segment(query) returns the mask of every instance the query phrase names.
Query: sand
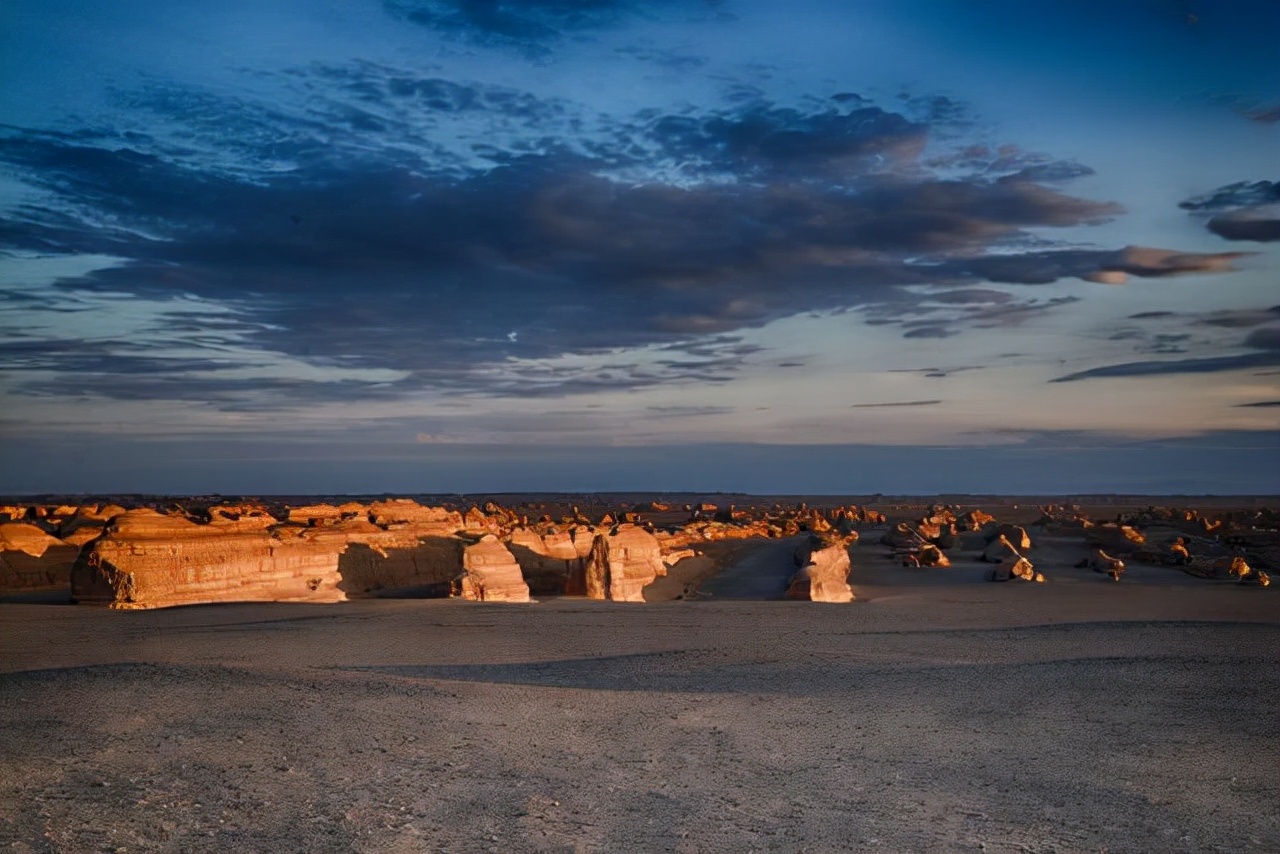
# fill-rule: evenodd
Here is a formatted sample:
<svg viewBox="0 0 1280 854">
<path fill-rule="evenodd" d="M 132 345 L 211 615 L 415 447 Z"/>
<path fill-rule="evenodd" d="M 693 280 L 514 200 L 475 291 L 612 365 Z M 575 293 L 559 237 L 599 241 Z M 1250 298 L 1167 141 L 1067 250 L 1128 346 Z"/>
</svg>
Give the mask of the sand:
<svg viewBox="0 0 1280 854">
<path fill-rule="evenodd" d="M 1103 851 L 1280 851 L 1280 613 L 1278 591 L 1199 581 L 1165 568 L 1133 567 L 1122 582 L 1055 565 L 1046 584 L 982 582 L 986 566 L 961 558 L 951 570 L 906 570 L 886 560 L 880 547 L 854 548 L 854 603 L 845 605 L 731 599 L 723 589 L 676 601 L 624 605 L 568 598 L 506 606 L 445 600 L 368 600 L 336 605 L 225 605 L 130 613 L 39 603 L 0 606 L 0 850 L 21 851 Z"/>
</svg>

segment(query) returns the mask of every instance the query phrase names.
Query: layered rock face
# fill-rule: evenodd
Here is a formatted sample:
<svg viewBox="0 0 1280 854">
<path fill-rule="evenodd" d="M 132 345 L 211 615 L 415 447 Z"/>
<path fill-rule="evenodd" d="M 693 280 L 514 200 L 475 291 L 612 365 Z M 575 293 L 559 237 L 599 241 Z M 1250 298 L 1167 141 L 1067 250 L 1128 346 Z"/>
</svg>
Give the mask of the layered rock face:
<svg viewBox="0 0 1280 854">
<path fill-rule="evenodd" d="M 0 591 L 8 592 L 44 590 L 64 588 L 68 585 L 72 569 L 80 551 L 79 545 L 67 543 L 48 534 L 36 525 L 18 522 L 0 524 Z"/>
<path fill-rule="evenodd" d="M 495 535 L 486 535 L 479 541 L 466 547 L 463 552 L 463 573 L 454 582 L 453 595 L 473 601 L 500 602 L 531 602 L 530 589 L 523 579 L 520 567 L 512 554 Z"/>
<path fill-rule="evenodd" d="M 798 570 L 789 583 L 787 597 L 791 599 L 821 602 L 844 603 L 854 600 L 854 593 L 847 581 L 851 566 L 847 547 L 842 541 L 831 542 L 817 537 L 812 537 L 796 549 L 795 560 Z"/>
<path fill-rule="evenodd" d="M 339 587 L 338 550 L 329 544 L 273 537 L 269 518 L 216 519 L 204 526 L 179 516 L 166 516 L 151 510 L 133 510 L 116 518 L 76 565 L 70 580 L 73 600 L 105 605 L 122 610 L 229 601 L 335 602 L 347 598 Z"/>
<path fill-rule="evenodd" d="M 643 602 L 642 589 L 660 576 L 665 576 L 667 572 L 659 542 L 652 534 L 632 524 L 624 523 L 594 538 L 590 552 L 580 569 L 571 573 L 564 591 L 571 595 L 584 595 L 589 598 L 631 602 Z"/>
</svg>

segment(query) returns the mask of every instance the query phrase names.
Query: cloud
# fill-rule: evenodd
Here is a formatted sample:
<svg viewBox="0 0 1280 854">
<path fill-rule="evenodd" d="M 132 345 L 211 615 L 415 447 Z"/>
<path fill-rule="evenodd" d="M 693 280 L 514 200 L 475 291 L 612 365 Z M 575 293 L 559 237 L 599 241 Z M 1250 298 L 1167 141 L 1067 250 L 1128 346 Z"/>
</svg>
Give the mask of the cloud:
<svg viewBox="0 0 1280 854">
<path fill-rule="evenodd" d="M 1254 329 L 1246 338 L 1244 346 L 1270 350 L 1280 350 L 1280 326 L 1270 326 Z"/>
<path fill-rule="evenodd" d="M 935 400 L 924 400 L 893 402 L 858 404 L 852 404 L 849 408 L 882 408 L 905 407 L 930 406 L 942 403 L 941 400 L 933 399 Z"/>
<path fill-rule="evenodd" d="M 1179 206 L 1184 209 L 1209 216 L 1205 225 L 1210 231 L 1228 240 L 1265 242 L 1280 240 L 1280 181 L 1264 181 L 1240 182 L 1224 186 L 1208 194 L 1183 201 Z"/>
<path fill-rule="evenodd" d="M 743 330 L 806 312 L 860 309 L 873 321 L 899 324 L 908 338 L 946 337 L 967 328 L 1006 325 L 1073 300 L 1016 296 L 983 283 L 1040 284 L 1068 278 L 1226 271 L 1235 255 L 1146 250 L 1061 250 L 1029 230 L 1095 224 L 1121 212 L 1116 204 L 1079 198 L 1039 182 L 1067 180 L 1085 171 L 1013 149 L 969 153 L 965 163 L 931 169 L 918 161 L 929 135 L 958 121 L 955 102 L 929 98 L 895 113 L 851 94 L 803 108 L 753 96 L 730 106 L 604 114 L 520 90 L 365 62 L 295 68 L 269 79 L 293 97 L 259 101 L 170 85 L 149 85 L 134 94 L 127 111 L 148 133 L 103 125 L 56 131 L 8 127 L 0 135 L 0 161 L 30 192 L 4 214 L 0 242 L 9 252 L 111 255 L 122 263 L 61 281 L 46 310 L 73 310 L 75 293 L 156 301 L 182 295 L 235 308 L 234 340 L 211 352 L 228 319 L 196 315 L 170 319 L 189 351 L 177 356 L 164 340 L 93 349 L 39 343 L 42 375 L 19 383 L 21 392 L 211 400 L 229 408 L 326 399 L 389 399 L 419 391 L 544 396 L 675 383 L 731 381 L 750 351 L 727 341 Z M 420 23 L 540 41 L 548 33 L 601 26 L 630 7 L 605 4 L 576 16 L 571 3 L 515 7 L 425 3 L 393 5 Z M 609 353 L 669 347 L 670 358 L 611 365 Z M 307 367 L 339 372 L 334 383 L 307 373 Z"/>
<path fill-rule="evenodd" d="M 1261 352 L 1234 356 L 1211 357 L 1166 361 L 1149 361 L 1120 364 L 1101 367 L 1071 374 L 1051 380 L 1051 382 L 1068 382 L 1094 378 L 1105 378 L 1184 374 L 1211 373 L 1280 365 L 1280 353 L 1270 352 Z"/>
<path fill-rule="evenodd" d="M 545 59 L 564 39 L 583 32 L 615 27 L 638 17 L 649 18 L 667 9 L 684 17 L 700 14 L 713 17 L 717 3 L 712 0 L 668 0 L 664 2 L 637 2 L 629 0 L 517 0 L 385 0 L 383 5 L 389 14 L 473 44 L 500 49 L 512 49 L 535 59 Z"/>
</svg>

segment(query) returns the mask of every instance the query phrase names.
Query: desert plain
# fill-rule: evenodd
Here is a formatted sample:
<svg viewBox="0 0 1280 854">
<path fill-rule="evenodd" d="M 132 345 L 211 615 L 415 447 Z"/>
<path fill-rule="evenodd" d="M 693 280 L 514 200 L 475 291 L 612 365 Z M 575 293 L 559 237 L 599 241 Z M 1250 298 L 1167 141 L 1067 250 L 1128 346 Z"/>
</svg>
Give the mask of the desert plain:
<svg viewBox="0 0 1280 854">
<path fill-rule="evenodd" d="M 1095 564 L 1084 529 L 1056 524 L 1036 501 L 983 498 L 955 510 L 978 506 L 1030 535 L 1024 552 L 1044 579 L 993 583 L 982 531 L 961 529 L 944 550 L 951 566 L 917 566 L 919 549 L 892 545 L 894 526 L 938 515 L 934 500 L 882 500 L 876 516 L 841 531 L 853 601 L 838 603 L 788 598 L 797 569 L 794 556 L 814 531 L 779 526 L 772 536 L 709 538 L 647 585 L 639 603 L 539 592 L 526 604 L 436 597 L 437 586 L 335 602 L 237 602 L 128 610 L 72 603 L 68 589 L 6 591 L 0 602 L 0 848 L 11 851 L 988 851 L 1280 851 L 1280 611 L 1277 590 L 1224 572 L 1210 578 L 1160 556 L 1179 519 L 1112 500 L 1068 514 L 1098 520 L 1129 516 L 1147 534 L 1144 549 L 1129 549 L 1118 581 Z M 1250 561 L 1254 578 L 1275 568 L 1275 502 L 1249 498 L 1206 505 L 1189 546 Z M 722 526 L 750 523 L 729 511 Z M 1214 514 L 1234 520 L 1214 531 Z"/>
</svg>

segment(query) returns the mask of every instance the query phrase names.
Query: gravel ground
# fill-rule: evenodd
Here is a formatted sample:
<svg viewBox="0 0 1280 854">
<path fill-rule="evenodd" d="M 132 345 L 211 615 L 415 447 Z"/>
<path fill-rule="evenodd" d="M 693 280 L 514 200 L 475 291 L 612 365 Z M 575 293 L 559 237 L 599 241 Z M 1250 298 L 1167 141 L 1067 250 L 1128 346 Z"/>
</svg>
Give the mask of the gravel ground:
<svg viewBox="0 0 1280 854">
<path fill-rule="evenodd" d="M 941 573 L 904 570 L 855 548 L 855 604 L 837 605 L 711 598 L 636 605 L 557 599 L 522 607 L 435 600 L 372 600 L 329 606 L 241 604 L 128 613 L 49 604 L 0 604 L 0 850 L 19 851 L 987 851 L 1280 851 L 1280 688 L 1278 591 L 1192 582 L 1163 570 L 1136 572 L 1118 585 L 1093 573 L 1057 571 L 1047 585 L 975 583 L 985 570 L 977 563 Z"/>
</svg>

